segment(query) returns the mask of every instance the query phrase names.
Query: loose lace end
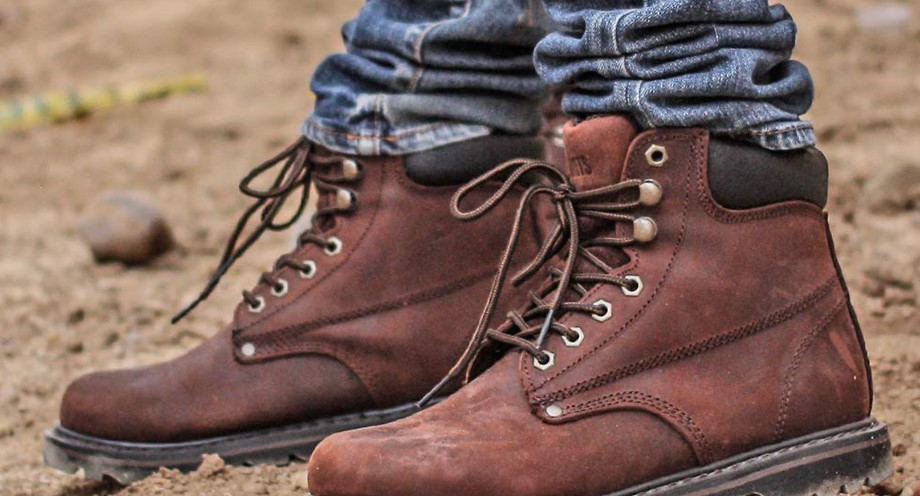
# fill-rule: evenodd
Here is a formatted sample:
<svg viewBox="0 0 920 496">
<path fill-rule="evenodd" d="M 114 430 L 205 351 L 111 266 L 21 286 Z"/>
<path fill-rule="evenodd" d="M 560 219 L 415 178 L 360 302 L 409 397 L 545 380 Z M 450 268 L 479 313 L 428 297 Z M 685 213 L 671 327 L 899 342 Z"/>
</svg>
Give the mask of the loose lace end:
<svg viewBox="0 0 920 496">
<path fill-rule="evenodd" d="M 550 329 L 552 325 L 554 316 L 554 309 L 551 308 L 548 312 L 545 320 L 537 339 L 536 344 L 537 348 L 541 348 Z"/>
<path fill-rule="evenodd" d="M 414 405 L 419 409 L 423 409 L 434 399 L 436 395 L 442 391 L 453 377 L 449 375 L 445 377 L 438 383 Z"/>
</svg>

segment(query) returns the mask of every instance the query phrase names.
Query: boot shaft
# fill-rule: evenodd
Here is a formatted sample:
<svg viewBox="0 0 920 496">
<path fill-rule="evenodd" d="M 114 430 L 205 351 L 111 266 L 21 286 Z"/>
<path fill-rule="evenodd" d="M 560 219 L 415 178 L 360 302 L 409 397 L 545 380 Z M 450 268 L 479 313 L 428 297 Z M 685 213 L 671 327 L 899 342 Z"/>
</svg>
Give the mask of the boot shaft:
<svg viewBox="0 0 920 496">
<path fill-rule="evenodd" d="M 664 192 L 659 205 L 639 208 L 638 217 L 653 219 L 658 229 L 653 242 L 623 248 L 626 258 L 612 274 L 633 279 L 638 284 L 633 291 L 608 285 L 592 287 L 582 303 L 608 305 L 613 312 L 601 322 L 578 315 L 565 316 L 559 323 L 579 328 L 585 336 L 576 348 L 554 341 L 546 347 L 554 356 L 553 366 L 543 369 L 524 359 L 521 372 L 530 403 L 546 422 L 563 423 L 613 410 L 635 408 L 670 413 L 673 423 L 691 438 L 705 432 L 695 445 L 702 460 L 715 460 L 759 445 L 860 420 L 868 416 L 871 405 L 871 379 L 862 339 L 833 250 L 823 209 L 826 198 L 827 164 L 818 151 L 773 153 L 733 141 L 714 139 L 703 130 L 653 130 L 638 134 L 627 119 L 611 117 L 588 120 L 566 129 L 567 166 L 575 184 L 584 190 L 627 179 L 654 180 Z M 612 236 L 634 237 L 636 227 L 619 222 Z M 711 401 L 723 397 L 735 403 L 732 408 L 722 408 Z"/>
</svg>

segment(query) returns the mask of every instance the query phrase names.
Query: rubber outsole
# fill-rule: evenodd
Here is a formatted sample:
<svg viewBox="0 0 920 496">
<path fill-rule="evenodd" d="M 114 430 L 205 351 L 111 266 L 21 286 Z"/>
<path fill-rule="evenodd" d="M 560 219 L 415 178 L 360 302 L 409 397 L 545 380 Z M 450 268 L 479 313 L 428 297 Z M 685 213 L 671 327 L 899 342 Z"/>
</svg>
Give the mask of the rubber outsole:
<svg viewBox="0 0 920 496">
<path fill-rule="evenodd" d="M 219 454 L 228 465 L 251 465 L 262 464 L 285 465 L 293 461 L 307 461 L 315 448 L 325 437 L 338 432 L 388 423 L 410 415 L 418 411 L 414 404 L 392 408 L 345 415 L 280 427 L 194 441 L 173 443 L 138 443 L 115 441 L 85 435 L 59 426 L 46 431 L 43 454 L 46 465 L 71 474 L 82 469 L 87 480 L 112 479 L 122 484 L 129 484 L 145 477 L 164 467 L 189 472 L 198 468 L 204 454 Z"/>
<path fill-rule="evenodd" d="M 795 439 L 753 451 L 703 467 L 680 473 L 607 495 L 608 496 L 836 496 L 842 492 L 858 492 L 862 486 L 878 485 L 892 475 L 893 469 L 890 440 L 887 427 L 873 418 L 861 422 Z"/>
<path fill-rule="evenodd" d="M 749 452 L 706 466 L 676 474 L 607 495 L 612 496 L 835 496 L 842 492 L 857 492 L 862 486 L 880 484 L 894 473 L 888 427 L 872 418 L 861 422 L 795 439 Z M 112 479 L 122 484 L 134 482 L 166 466 L 187 473 L 199 467 L 203 454 L 219 454 L 229 465 L 286 464 L 295 461 L 306 461 L 322 439 L 337 432 L 387 423 L 407 416 L 417 411 L 413 404 L 390 409 L 373 411 L 240 434 L 183 443 L 154 444 L 121 442 L 95 438 L 57 427 L 46 432 L 44 456 L 47 465 L 69 473 L 83 469 L 88 480 Z"/>
</svg>

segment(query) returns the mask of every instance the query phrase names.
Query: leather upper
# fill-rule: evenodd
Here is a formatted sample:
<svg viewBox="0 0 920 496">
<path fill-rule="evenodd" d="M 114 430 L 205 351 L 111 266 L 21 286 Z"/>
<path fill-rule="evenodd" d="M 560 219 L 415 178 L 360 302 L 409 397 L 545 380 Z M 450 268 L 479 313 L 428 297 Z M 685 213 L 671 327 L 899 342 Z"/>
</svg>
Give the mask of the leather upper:
<svg viewBox="0 0 920 496">
<path fill-rule="evenodd" d="M 455 395 L 428 410 L 390 425 L 331 436 L 319 446 L 309 466 L 311 492 L 318 496 L 371 495 L 374 487 L 385 487 L 392 496 L 491 494 L 545 496 L 605 494 L 787 439 L 862 420 L 870 414 L 871 389 L 864 349 L 833 254 L 823 211 L 811 202 L 787 201 L 745 210 L 728 210 L 713 199 L 708 181 L 710 135 L 699 129 L 657 129 L 638 134 L 624 118 L 607 116 L 568 126 L 565 138 L 570 171 L 580 188 L 594 188 L 626 179 L 654 179 L 664 191 L 661 203 L 633 213 L 655 219 L 659 231 L 653 242 L 623 247 L 624 256 L 610 275 L 641 277 L 642 290 L 634 297 L 613 284 L 598 284 L 588 289 L 581 303 L 610 302 L 613 316 L 602 323 L 583 313 L 567 313 L 558 322 L 582 330 L 585 338 L 577 347 L 567 346 L 558 334 L 550 337 L 543 348 L 554 355 L 554 363 L 543 371 L 529 354 L 513 351 Z M 628 237 L 632 226 L 618 222 L 615 235 Z M 371 462 L 386 459 L 384 467 Z"/>
<path fill-rule="evenodd" d="M 236 307 L 232 324 L 203 345 L 177 360 L 148 367 L 92 374 L 76 381 L 65 393 L 61 415 L 62 427 L 106 439 L 145 442 L 169 442 L 189 440 L 415 402 L 441 378 L 467 343 L 477 320 L 470 310 L 485 298 L 514 209 L 510 204 L 480 223 L 462 223 L 450 217 L 449 205 L 455 186 L 424 187 L 411 181 L 400 158 L 360 159 L 364 175 L 348 187 L 353 188 L 358 207 L 339 215 L 322 235 L 340 239 L 342 250 L 331 256 L 316 244 L 307 244 L 293 254 L 292 259 L 315 262 L 316 272 L 310 279 L 288 266 L 272 274 L 288 283 L 286 295 L 275 297 L 269 285 L 259 285 L 252 294 L 265 300 L 265 307 L 255 314 L 245 302 Z M 535 244 L 536 219 L 531 215 L 525 243 Z"/>
</svg>

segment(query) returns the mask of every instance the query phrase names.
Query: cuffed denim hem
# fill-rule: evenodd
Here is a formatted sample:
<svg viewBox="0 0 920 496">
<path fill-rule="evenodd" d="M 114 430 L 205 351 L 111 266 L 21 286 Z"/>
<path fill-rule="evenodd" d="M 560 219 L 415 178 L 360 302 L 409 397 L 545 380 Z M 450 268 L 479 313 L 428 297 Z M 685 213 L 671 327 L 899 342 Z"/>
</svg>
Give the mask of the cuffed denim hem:
<svg viewBox="0 0 920 496">
<path fill-rule="evenodd" d="M 770 125 L 744 132 L 732 134 L 734 138 L 752 142 L 772 151 L 782 151 L 793 150 L 816 146 L 817 140 L 813 125 L 808 122 L 801 121 L 790 124 L 786 123 Z"/>
<path fill-rule="evenodd" d="M 322 123 L 318 117 L 311 114 L 304 123 L 302 133 L 310 141 L 340 153 L 363 156 L 397 156 L 420 152 L 459 142 L 492 134 L 493 130 L 487 126 L 450 123 L 438 123 L 410 128 L 396 132 L 376 134 L 370 133 L 340 131 Z"/>
</svg>

